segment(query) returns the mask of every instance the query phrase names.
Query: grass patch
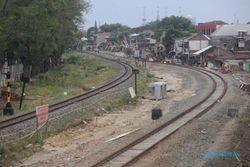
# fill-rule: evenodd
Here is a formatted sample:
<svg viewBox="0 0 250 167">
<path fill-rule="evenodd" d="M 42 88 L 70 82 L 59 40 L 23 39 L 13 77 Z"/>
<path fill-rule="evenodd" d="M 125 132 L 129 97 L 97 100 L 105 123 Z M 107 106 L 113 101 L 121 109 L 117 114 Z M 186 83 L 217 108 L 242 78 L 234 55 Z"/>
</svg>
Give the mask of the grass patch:
<svg viewBox="0 0 250 167">
<path fill-rule="evenodd" d="M 73 52 L 68 52 L 63 57 L 65 63 L 62 66 L 51 69 L 47 73 L 41 74 L 33 78 L 31 83 L 27 84 L 25 91 L 26 99 L 23 104 L 22 110 L 28 110 L 42 104 L 50 104 L 58 101 L 64 99 L 74 96 L 96 87 L 100 86 L 114 78 L 117 73 L 113 66 L 109 64 L 103 62 L 87 54 L 83 53 Z M 21 90 L 22 82 L 18 82 L 13 84 L 14 91 L 20 94 Z M 13 104 L 18 112 L 17 104 Z M 65 91 L 67 95 L 64 94 Z"/>
<path fill-rule="evenodd" d="M 139 80 L 138 83 L 138 95 L 139 97 L 147 94 L 150 93 L 149 84 L 150 83 L 155 81 L 154 77 L 152 76 L 154 75 L 148 74 L 143 74 L 145 75 L 141 75 Z"/>
<path fill-rule="evenodd" d="M 11 163 L 20 159 L 31 156 L 34 153 L 42 150 L 43 143 L 42 132 L 37 132 L 30 136 L 24 138 L 18 141 L 5 144 L 0 144 L 0 166 L 11 166 Z"/>
</svg>

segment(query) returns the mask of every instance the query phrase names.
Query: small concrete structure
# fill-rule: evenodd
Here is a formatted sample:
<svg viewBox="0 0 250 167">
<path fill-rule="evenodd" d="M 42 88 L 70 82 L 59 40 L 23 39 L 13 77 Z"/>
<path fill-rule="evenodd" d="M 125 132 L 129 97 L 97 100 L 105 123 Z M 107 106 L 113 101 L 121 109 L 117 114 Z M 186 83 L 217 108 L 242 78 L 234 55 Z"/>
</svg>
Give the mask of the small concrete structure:
<svg viewBox="0 0 250 167">
<path fill-rule="evenodd" d="M 160 100 L 165 98 L 167 94 L 167 86 L 165 82 L 154 82 L 156 83 L 152 83 L 148 86 L 151 88 L 151 94 L 150 99 L 155 100 Z"/>
</svg>

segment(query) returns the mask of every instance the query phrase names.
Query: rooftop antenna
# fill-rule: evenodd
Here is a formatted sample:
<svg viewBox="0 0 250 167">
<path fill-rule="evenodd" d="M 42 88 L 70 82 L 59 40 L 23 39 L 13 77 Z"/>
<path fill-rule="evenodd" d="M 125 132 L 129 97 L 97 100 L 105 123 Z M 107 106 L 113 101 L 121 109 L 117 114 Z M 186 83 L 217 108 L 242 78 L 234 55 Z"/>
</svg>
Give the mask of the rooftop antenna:
<svg viewBox="0 0 250 167">
<path fill-rule="evenodd" d="M 168 8 L 166 6 L 165 11 L 165 17 L 168 17 Z"/>
<path fill-rule="evenodd" d="M 143 10 L 143 14 L 142 25 L 145 26 L 146 24 L 147 19 L 146 18 L 146 8 L 144 6 Z"/>
<path fill-rule="evenodd" d="M 238 24 L 237 12 L 235 12 L 234 15 L 234 19 L 233 24 Z"/>
<path fill-rule="evenodd" d="M 160 19 L 159 10 L 159 6 L 157 6 L 157 17 L 156 21 L 159 21 Z"/>
<path fill-rule="evenodd" d="M 154 16 L 154 10 L 151 10 L 151 15 L 150 19 L 152 23 L 154 21 L 154 17 L 151 16 Z"/>
<path fill-rule="evenodd" d="M 234 13 L 234 19 L 233 24 L 237 23 L 236 22 L 236 13 Z"/>
</svg>

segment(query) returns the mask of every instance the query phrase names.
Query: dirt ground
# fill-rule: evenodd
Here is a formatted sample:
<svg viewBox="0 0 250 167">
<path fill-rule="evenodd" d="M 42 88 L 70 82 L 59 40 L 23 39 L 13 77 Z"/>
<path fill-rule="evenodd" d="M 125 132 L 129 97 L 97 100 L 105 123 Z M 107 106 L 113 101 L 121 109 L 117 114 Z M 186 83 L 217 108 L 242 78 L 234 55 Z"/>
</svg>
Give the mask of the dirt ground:
<svg viewBox="0 0 250 167">
<path fill-rule="evenodd" d="M 230 75 L 226 75 L 225 77 L 228 83 L 229 89 L 226 95 L 220 103 L 201 117 L 191 122 L 184 127 L 180 129 L 169 138 L 158 145 L 145 156 L 133 165 L 137 167 L 166 167 L 170 166 L 187 167 L 218 167 L 222 166 L 233 167 L 239 166 L 240 167 L 250 167 L 250 107 L 249 109 L 250 100 L 249 95 L 239 90 L 238 85 Z M 235 154 L 225 157 L 204 157 L 202 154 L 206 152 L 212 152 L 216 153 L 225 152 L 231 153 L 236 152 L 240 154 L 239 156 Z M 236 107 L 239 111 L 237 117 L 229 117 L 227 111 L 232 106 Z"/>
<path fill-rule="evenodd" d="M 165 81 L 168 85 L 168 89 L 173 91 L 168 94 L 167 98 L 161 101 L 154 101 L 147 99 L 140 99 L 136 106 L 129 106 L 124 110 L 111 113 L 95 118 L 88 124 L 69 129 L 56 136 L 47 139 L 42 151 L 35 154 L 34 155 L 15 164 L 15 166 L 58 166 L 66 166 L 70 163 L 78 160 L 82 158 L 91 153 L 91 151 L 96 149 L 106 141 L 114 137 L 122 134 L 128 132 L 141 128 L 147 122 L 151 121 L 151 109 L 157 106 L 162 106 L 164 111 L 168 112 L 171 101 L 175 101 L 183 99 L 193 95 L 192 88 L 183 90 L 183 79 L 176 73 L 167 73 L 160 67 L 154 66 L 150 72 L 151 73 L 160 78 L 163 77 L 160 81 Z M 193 86 L 195 87 L 195 83 Z"/>
</svg>

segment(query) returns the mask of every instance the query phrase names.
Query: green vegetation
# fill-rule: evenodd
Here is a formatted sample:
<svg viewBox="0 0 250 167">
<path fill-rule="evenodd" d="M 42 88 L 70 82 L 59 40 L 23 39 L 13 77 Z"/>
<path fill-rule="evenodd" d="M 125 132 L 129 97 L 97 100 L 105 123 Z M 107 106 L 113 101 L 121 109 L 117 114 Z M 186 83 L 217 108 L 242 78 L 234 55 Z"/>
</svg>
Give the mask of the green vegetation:
<svg viewBox="0 0 250 167">
<path fill-rule="evenodd" d="M 100 27 L 100 31 L 103 32 L 112 32 L 115 39 L 119 40 L 123 40 L 124 35 L 125 36 L 128 36 L 130 31 L 130 28 L 128 26 L 122 25 L 118 23 L 116 24 L 105 24 L 101 26 Z"/>
<path fill-rule="evenodd" d="M 138 86 L 139 84 L 138 89 L 138 96 L 140 96 L 150 93 L 149 84 L 150 83 L 155 81 L 155 79 L 154 79 L 152 74 L 148 73 L 143 75 L 142 75 L 140 79 L 139 78 Z"/>
<path fill-rule="evenodd" d="M 13 142 L 4 144 L 0 143 L 0 155 L 2 156 L 0 159 L 0 166 L 10 166 L 12 162 L 14 162 L 17 160 L 25 158 L 30 156 L 34 153 L 42 150 L 42 146 L 44 143 L 43 139 L 45 134 L 45 132 L 39 131 L 41 132 L 37 132 L 18 141 Z"/>
<path fill-rule="evenodd" d="M 167 53 L 171 48 L 173 46 L 174 38 L 182 37 L 187 36 L 191 33 L 197 32 L 190 20 L 184 17 L 174 16 L 169 16 L 171 17 L 166 17 L 160 21 L 151 22 L 144 26 L 136 28 L 133 29 L 134 32 L 138 33 L 143 31 L 144 30 L 153 30 L 155 33 L 154 38 L 155 38 L 159 41 L 161 41 L 166 48 Z"/>
<path fill-rule="evenodd" d="M 134 52 L 133 51 L 131 48 L 125 48 L 124 51 L 125 54 L 130 57 L 132 55 L 133 55 Z"/>
<path fill-rule="evenodd" d="M 31 65 L 32 69 L 31 73 L 33 76 L 41 72 L 46 72 L 49 68 L 60 65 L 61 57 L 65 50 L 76 49 L 83 34 L 79 29 L 79 25 L 83 24 L 83 16 L 88 10 L 90 5 L 89 5 L 88 1 L 82 0 L 59 0 L 55 1 L 49 0 L 0 0 L 0 7 L 0 59 L 3 60 L 4 53 L 8 55 L 12 60 L 12 62 L 17 61 L 21 62 L 24 66 L 24 72 L 29 71 Z"/>
<path fill-rule="evenodd" d="M 128 37 L 130 33 L 130 28 L 127 26 L 119 24 L 120 23 L 114 24 L 105 24 L 99 27 L 99 29 L 98 30 L 97 25 L 96 22 L 94 27 L 90 27 L 87 32 L 87 38 L 93 40 L 94 38 L 94 34 L 99 33 L 107 32 L 111 32 L 112 42 L 116 47 L 117 48 L 119 48 L 119 45 L 123 44 L 124 37 Z"/>
<path fill-rule="evenodd" d="M 22 110 L 27 110 L 36 106 L 41 105 L 41 103 L 47 104 L 47 103 L 51 104 L 52 103 L 84 92 L 85 91 L 92 89 L 92 87 L 97 87 L 102 85 L 110 80 L 115 77 L 116 71 L 113 66 L 102 62 L 86 54 L 75 52 L 70 52 L 63 55 L 64 65 L 62 65 L 52 69 L 45 73 L 37 75 L 32 81 L 31 83 L 27 85 L 25 92 L 27 99 L 31 99 L 24 101 Z M 13 84 L 14 90 L 20 94 L 21 88 L 21 82 Z M 63 94 L 67 91 L 67 95 Z"/>
</svg>

